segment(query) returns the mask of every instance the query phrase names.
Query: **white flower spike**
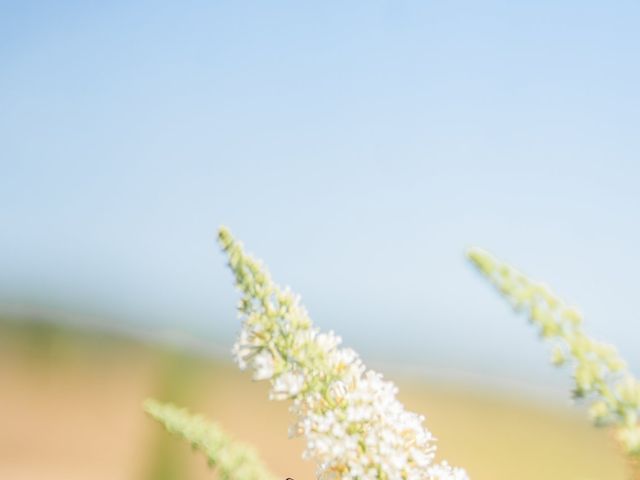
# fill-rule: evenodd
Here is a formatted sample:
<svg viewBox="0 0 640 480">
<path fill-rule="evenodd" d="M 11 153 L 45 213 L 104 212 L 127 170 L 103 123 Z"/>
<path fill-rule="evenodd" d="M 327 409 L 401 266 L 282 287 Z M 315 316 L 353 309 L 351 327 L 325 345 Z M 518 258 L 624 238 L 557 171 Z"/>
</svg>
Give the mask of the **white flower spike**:
<svg viewBox="0 0 640 480">
<path fill-rule="evenodd" d="M 240 368 L 252 368 L 255 379 L 269 379 L 271 383 L 271 398 L 280 400 L 291 399 L 296 421 L 289 433 L 306 436 L 305 458 L 314 459 L 318 466 L 318 478 L 328 480 L 468 480 L 464 469 L 450 467 L 446 462 L 434 463 L 435 451 L 434 437 L 423 425 L 424 417 L 407 411 L 396 398 L 397 388 L 390 382 L 384 381 L 380 374 L 367 369 L 353 350 L 340 347 L 341 339 L 332 332 L 322 333 L 314 326 L 297 296 L 273 283 L 266 269 L 257 261 L 245 253 L 241 244 L 235 240 L 227 229 L 221 227 L 218 240 L 229 259 L 229 265 L 235 275 L 237 286 L 243 295 L 238 306 L 244 325 L 232 352 Z"/>
</svg>

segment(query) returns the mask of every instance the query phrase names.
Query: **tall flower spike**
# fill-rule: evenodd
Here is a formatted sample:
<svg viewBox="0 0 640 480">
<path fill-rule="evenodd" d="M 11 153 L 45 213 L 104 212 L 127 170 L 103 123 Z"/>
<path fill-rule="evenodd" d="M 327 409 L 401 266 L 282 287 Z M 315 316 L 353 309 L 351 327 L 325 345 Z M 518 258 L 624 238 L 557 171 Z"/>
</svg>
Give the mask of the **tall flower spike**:
<svg viewBox="0 0 640 480">
<path fill-rule="evenodd" d="M 542 337 L 552 343 L 552 363 L 562 366 L 568 359 L 573 359 L 575 384 L 574 397 L 590 400 L 589 414 L 596 425 L 611 425 L 614 429 L 616 438 L 626 453 L 637 462 L 640 458 L 640 383 L 629 371 L 614 347 L 594 340 L 585 333 L 582 326 L 582 316 L 577 309 L 566 304 L 552 293 L 546 285 L 531 280 L 514 268 L 481 249 L 473 248 L 468 252 L 468 256 L 482 274 L 491 281 L 516 310 L 525 311 L 533 324 L 537 326 Z"/>
<path fill-rule="evenodd" d="M 396 398 L 397 388 L 377 373 L 367 369 L 353 350 L 340 347 L 341 340 L 333 332 L 321 333 L 313 324 L 297 296 L 273 283 L 267 270 L 257 261 L 247 254 L 226 228 L 219 230 L 219 242 L 225 252 L 242 296 L 239 305 L 243 326 L 234 350 L 235 359 L 242 369 L 251 368 L 257 380 L 269 380 L 271 384 L 270 398 L 281 400 L 290 399 L 296 420 L 290 431 L 291 435 L 303 435 L 307 438 L 304 457 L 317 461 L 319 479 L 367 480 L 467 480 L 465 470 L 450 467 L 446 462 L 434 464 L 435 448 L 433 435 L 423 426 L 423 417 L 406 411 Z"/>
</svg>

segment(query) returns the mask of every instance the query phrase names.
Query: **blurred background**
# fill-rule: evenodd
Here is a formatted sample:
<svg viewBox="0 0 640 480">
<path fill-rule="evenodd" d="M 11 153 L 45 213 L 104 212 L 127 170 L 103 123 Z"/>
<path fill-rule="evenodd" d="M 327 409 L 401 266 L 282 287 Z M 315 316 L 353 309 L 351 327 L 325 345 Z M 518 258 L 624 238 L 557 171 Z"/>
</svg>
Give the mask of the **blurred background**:
<svg viewBox="0 0 640 480">
<path fill-rule="evenodd" d="M 548 353 L 524 318 L 515 315 L 463 258 L 466 247 L 480 245 L 546 283 L 585 313 L 587 329 L 597 338 L 616 344 L 634 371 L 640 371 L 637 289 L 640 189 L 639 34 L 640 6 L 637 2 L 283 2 L 0 2 L 0 479 L 215 479 L 200 458 L 144 416 L 139 405 L 150 394 L 214 417 L 238 438 L 254 442 L 279 476 L 313 479 L 313 466 L 300 460 L 301 442 L 287 440 L 287 406 L 268 402 L 266 387 L 237 372 L 228 353 L 239 328 L 231 277 L 214 239 L 218 225 L 225 224 L 269 265 L 276 280 L 300 293 L 317 325 L 334 330 L 370 364 L 401 385 L 401 400 L 425 415 L 446 459 L 466 467 L 474 479 L 623 479 L 626 467 L 604 432 L 592 429 L 569 400 L 570 375 L 548 366 Z"/>
</svg>

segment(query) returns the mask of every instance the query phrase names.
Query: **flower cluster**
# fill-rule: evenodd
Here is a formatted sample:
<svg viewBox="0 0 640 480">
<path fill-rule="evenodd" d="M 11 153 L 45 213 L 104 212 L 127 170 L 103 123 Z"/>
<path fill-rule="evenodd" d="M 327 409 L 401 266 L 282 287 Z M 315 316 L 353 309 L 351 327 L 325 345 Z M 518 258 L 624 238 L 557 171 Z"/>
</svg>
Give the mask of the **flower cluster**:
<svg viewBox="0 0 640 480">
<path fill-rule="evenodd" d="M 239 306 L 243 327 L 233 351 L 239 367 L 253 369 L 254 379 L 271 381 L 271 398 L 280 400 L 291 399 L 296 421 L 290 431 L 291 435 L 304 435 L 306 439 L 305 457 L 316 460 L 318 467 L 318 477 L 322 479 L 367 480 L 467 480 L 465 470 L 450 467 L 446 462 L 434 464 L 435 448 L 433 435 L 423 426 L 423 417 L 406 411 L 396 398 L 397 388 L 377 373 L 367 369 L 353 350 L 339 346 L 342 340 L 331 332 L 324 334 L 314 327 L 298 297 L 273 283 L 267 271 L 260 263 L 244 252 L 242 245 L 233 238 L 228 230 L 222 228 L 219 233 L 219 242 L 226 253 L 238 287 L 242 294 Z"/>
<path fill-rule="evenodd" d="M 523 310 L 527 312 L 532 323 L 538 327 L 543 338 L 553 342 L 552 360 L 555 365 L 564 365 L 570 356 L 574 360 L 575 397 L 591 400 L 589 412 L 596 425 L 614 425 L 617 440 L 632 458 L 640 459 L 640 382 L 630 373 L 614 347 L 594 340 L 585 333 L 582 327 L 582 316 L 576 308 L 567 305 L 553 294 L 544 284 L 534 282 L 512 267 L 498 260 L 485 251 L 475 248 L 469 251 L 468 256 L 481 272 L 492 282 L 517 310 Z"/>
</svg>

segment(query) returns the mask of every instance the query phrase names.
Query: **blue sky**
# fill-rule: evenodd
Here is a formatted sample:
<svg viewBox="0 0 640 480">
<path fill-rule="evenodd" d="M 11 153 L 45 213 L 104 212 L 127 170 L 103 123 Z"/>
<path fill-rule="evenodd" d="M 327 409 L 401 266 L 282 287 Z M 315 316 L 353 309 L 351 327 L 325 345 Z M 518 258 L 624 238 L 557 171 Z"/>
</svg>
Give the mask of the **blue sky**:
<svg viewBox="0 0 640 480">
<path fill-rule="evenodd" d="M 463 260 L 465 247 L 479 244 L 553 286 L 566 299 L 580 305 L 595 336 L 616 343 L 633 366 L 640 371 L 638 292 L 640 104 L 640 5 L 636 2 L 258 2 L 24 2 L 0 5 L 0 300 L 4 303 L 29 302 L 95 312 L 148 329 L 176 329 L 230 343 L 237 328 L 230 277 L 214 242 L 217 225 L 226 224 L 269 264 L 276 279 L 300 292 L 319 326 L 338 330 L 348 343 L 371 357 L 545 381 L 554 378 L 532 330 L 506 307 Z"/>
</svg>

